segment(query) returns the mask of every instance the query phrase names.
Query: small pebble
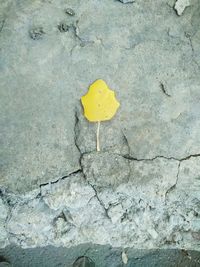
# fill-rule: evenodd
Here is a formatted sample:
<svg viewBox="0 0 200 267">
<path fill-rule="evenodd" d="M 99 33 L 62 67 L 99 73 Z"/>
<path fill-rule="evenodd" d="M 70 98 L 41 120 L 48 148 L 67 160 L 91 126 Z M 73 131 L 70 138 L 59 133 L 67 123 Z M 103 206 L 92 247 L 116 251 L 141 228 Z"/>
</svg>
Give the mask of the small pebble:
<svg viewBox="0 0 200 267">
<path fill-rule="evenodd" d="M 122 253 L 122 262 L 126 265 L 128 262 L 128 257 L 126 253 L 125 252 L 124 250 Z"/>
<path fill-rule="evenodd" d="M 74 10 L 70 8 L 67 8 L 65 12 L 69 15 L 72 16 L 76 15 L 75 14 Z"/>
<path fill-rule="evenodd" d="M 174 6 L 174 8 L 179 16 L 181 16 L 186 8 L 190 6 L 191 5 L 190 0 L 177 0 Z"/>
<path fill-rule="evenodd" d="M 59 31 L 61 32 L 65 32 L 69 31 L 69 25 L 68 25 L 65 23 L 60 23 L 58 26 Z"/>
<path fill-rule="evenodd" d="M 136 1 L 134 0 L 117 0 L 125 4 L 130 3 L 132 3 Z"/>
</svg>

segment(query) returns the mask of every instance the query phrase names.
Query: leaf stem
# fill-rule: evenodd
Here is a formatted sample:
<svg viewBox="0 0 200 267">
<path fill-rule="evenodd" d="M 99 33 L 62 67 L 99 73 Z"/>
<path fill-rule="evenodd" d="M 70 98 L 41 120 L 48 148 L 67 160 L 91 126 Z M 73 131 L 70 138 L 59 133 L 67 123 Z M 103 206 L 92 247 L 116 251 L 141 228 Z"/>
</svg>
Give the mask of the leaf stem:
<svg viewBox="0 0 200 267">
<path fill-rule="evenodd" d="M 96 141 L 96 145 L 98 146 L 96 146 L 98 153 L 100 150 L 100 143 L 99 139 L 100 125 L 100 121 L 99 120 L 97 124 L 97 128 Z"/>
</svg>

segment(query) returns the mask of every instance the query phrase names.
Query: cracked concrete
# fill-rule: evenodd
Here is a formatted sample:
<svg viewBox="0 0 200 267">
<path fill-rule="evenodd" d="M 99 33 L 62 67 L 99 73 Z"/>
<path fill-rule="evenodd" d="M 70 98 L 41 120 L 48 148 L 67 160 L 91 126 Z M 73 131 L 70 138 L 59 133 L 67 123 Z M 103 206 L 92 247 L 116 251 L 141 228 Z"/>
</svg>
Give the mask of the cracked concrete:
<svg viewBox="0 0 200 267">
<path fill-rule="evenodd" d="M 26 248 L 50 245 L 70 247 L 86 243 L 147 249 L 158 248 L 167 249 L 171 248 L 199 250 L 200 212 L 199 163 L 200 157 L 199 110 L 200 88 L 199 68 L 200 64 L 200 18 L 200 6 L 198 0 L 191 1 L 191 5 L 178 17 L 174 10 L 174 1 L 138 1 L 128 4 L 108 0 L 98 1 L 57 1 L 33 1 L 4 1 L 0 9 L 0 41 L 1 135 L 0 218 L 0 246 L 4 247 L 12 243 Z M 79 99 L 96 78 L 103 78 L 115 92 L 121 104 L 119 111 L 113 120 L 101 123 L 100 134 L 101 151 L 96 153 L 96 123 L 90 123 L 84 118 Z M 42 38 L 30 38 L 30 31 L 36 28 L 43 30 Z M 67 27 L 61 32 L 58 26 L 63 23 Z M 74 11 L 73 16 L 65 12 L 67 8 Z"/>
<path fill-rule="evenodd" d="M 101 244 L 110 244 L 114 246 L 124 246 L 133 247 L 143 244 L 143 248 L 153 248 L 158 247 L 163 248 L 176 246 L 181 249 L 187 245 L 187 249 L 198 249 L 198 238 L 194 242 L 199 229 L 199 189 L 196 189 L 196 195 L 192 187 L 192 196 L 188 200 L 188 183 L 193 177 L 199 170 L 193 169 L 194 162 L 199 169 L 199 155 L 191 155 L 183 159 L 167 158 L 158 156 L 152 159 L 129 159 L 113 153 L 113 160 L 118 160 L 115 168 L 112 162 L 112 154 L 107 152 L 87 152 L 80 157 L 81 169 L 53 182 L 41 185 L 39 190 L 34 193 L 34 197 L 30 195 L 22 197 L 13 202 L 10 216 L 6 223 L 6 232 L 9 242 L 19 244 L 23 247 L 31 247 L 45 245 L 68 246 L 91 242 Z M 191 232 L 193 238 L 192 243 L 188 243 L 188 232 Z M 2 195 L 3 199 L 9 199 L 8 193 L 4 192 Z M 127 166 L 120 165 L 119 161 L 126 162 Z M 123 171 L 127 170 L 127 181 L 124 176 Z M 118 174 L 111 172 L 119 167 Z M 184 202 L 187 197 L 187 206 Z M 198 180 L 194 187 L 198 186 Z M 17 198 L 13 193 L 12 197 Z M 41 227 L 45 223 L 46 227 Z M 35 232 L 35 227 L 39 230 Z M 180 197 L 178 202 L 177 195 Z"/>
<path fill-rule="evenodd" d="M 81 242 L 85 243 L 90 242 L 102 244 L 110 243 L 113 246 L 122 246 L 135 247 L 142 243 L 144 249 L 158 247 L 163 248 L 175 246 L 179 248 L 187 246 L 187 249 L 193 248 L 198 250 L 198 238 L 189 243 L 188 235 L 198 233 L 199 196 L 198 191 L 188 199 L 187 180 L 193 178 L 193 173 L 187 176 L 190 171 L 187 167 L 192 165 L 188 163 L 181 168 L 181 161 L 172 159 L 156 158 L 158 159 L 141 161 L 130 160 L 131 169 L 130 180 L 127 182 L 122 181 L 115 189 L 112 185 L 103 189 L 90 182 L 81 170 L 52 184 L 41 185 L 41 191 L 37 198 L 24 197 L 21 201 L 17 200 L 16 203 L 12 209 L 10 217 L 6 224 L 7 233 L 9 242 L 19 244 L 23 247 L 41 246 L 51 244 L 68 247 L 72 245 L 77 245 Z M 194 159 L 197 167 L 199 158 Z M 190 159 L 182 162 L 182 164 L 190 162 Z M 173 186 L 176 193 L 172 194 Z M 181 178 L 184 172 L 186 178 Z M 45 228 L 41 226 L 45 223 Z"/>
</svg>

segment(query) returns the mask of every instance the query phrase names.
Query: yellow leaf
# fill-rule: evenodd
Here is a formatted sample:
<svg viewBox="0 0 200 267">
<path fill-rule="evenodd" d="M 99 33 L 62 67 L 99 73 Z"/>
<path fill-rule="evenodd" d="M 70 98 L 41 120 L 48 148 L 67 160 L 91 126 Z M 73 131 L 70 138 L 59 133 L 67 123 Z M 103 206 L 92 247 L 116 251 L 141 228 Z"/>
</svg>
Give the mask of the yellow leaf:
<svg viewBox="0 0 200 267">
<path fill-rule="evenodd" d="M 116 100 L 114 91 L 110 90 L 106 83 L 102 80 L 101 79 L 97 80 L 91 85 L 90 86 L 87 94 L 81 97 L 81 101 L 84 108 L 84 115 L 89 121 L 93 122 L 97 122 L 101 121 L 110 120 L 115 114 L 120 105 L 118 101 Z"/>
</svg>

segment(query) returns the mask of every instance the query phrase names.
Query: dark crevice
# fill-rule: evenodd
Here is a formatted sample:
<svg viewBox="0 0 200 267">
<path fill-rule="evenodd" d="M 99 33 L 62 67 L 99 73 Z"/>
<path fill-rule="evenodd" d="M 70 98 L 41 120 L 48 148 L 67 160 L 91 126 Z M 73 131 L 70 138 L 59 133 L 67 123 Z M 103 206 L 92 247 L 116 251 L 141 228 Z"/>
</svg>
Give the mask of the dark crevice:
<svg viewBox="0 0 200 267">
<path fill-rule="evenodd" d="M 166 4 L 168 7 L 174 11 L 174 13 L 176 13 L 173 7 L 174 5 L 171 4 L 167 2 Z"/>
<path fill-rule="evenodd" d="M 191 37 L 191 35 L 185 32 L 185 36 L 189 41 L 191 47 L 192 53 L 194 53 L 194 49 Z"/>
<path fill-rule="evenodd" d="M 89 182 L 86 177 L 86 176 L 83 171 L 83 167 L 81 165 L 82 171 L 82 173 L 84 178 L 87 183 L 93 190 L 95 194 L 95 195 L 91 198 L 96 197 L 96 199 L 97 199 L 99 203 L 102 207 L 104 209 L 105 215 L 108 219 L 111 219 L 108 214 L 108 210 L 105 206 L 103 202 L 101 200 L 98 195 L 98 193 L 94 185 Z M 90 198 L 89 203 L 91 200 Z"/>
<path fill-rule="evenodd" d="M 71 31 L 74 37 L 74 39 L 78 41 L 78 43 L 77 43 L 72 47 L 70 51 L 70 53 L 71 57 L 74 50 L 76 47 L 77 46 L 79 45 L 80 47 L 84 47 L 89 44 L 94 44 L 94 41 L 89 41 L 82 38 L 80 36 L 78 33 L 78 26 L 79 20 L 77 20 L 74 24 L 70 25 L 68 29 Z"/>
<path fill-rule="evenodd" d="M 94 185 L 92 185 L 88 180 L 87 183 L 91 186 L 95 193 L 95 196 L 98 201 L 104 210 L 105 212 L 105 216 L 110 220 L 111 220 L 110 216 L 108 214 L 108 208 L 106 208 L 102 200 L 99 198 L 98 193 Z"/>
<path fill-rule="evenodd" d="M 85 180 L 88 184 L 93 190 L 95 194 L 95 196 L 98 201 L 103 208 L 105 212 L 105 215 L 109 220 L 110 218 L 108 214 L 108 209 L 105 208 L 104 204 L 100 199 L 98 195 L 98 193 L 94 185 L 91 184 L 87 179 L 85 174 L 83 170 L 82 159 L 82 158 L 85 154 L 89 154 L 94 152 L 82 153 L 81 151 L 79 145 L 78 147 L 77 138 L 77 134 L 79 119 L 78 115 L 78 111 L 76 110 L 75 114 L 75 118 L 74 133 L 75 138 L 74 139 L 75 144 L 77 148 L 80 153 L 79 163 L 80 165 L 80 170 L 79 170 L 82 174 Z"/>
<path fill-rule="evenodd" d="M 181 161 L 179 161 L 177 173 L 176 178 L 175 184 L 173 185 L 166 191 L 165 196 L 165 205 L 166 203 L 166 199 L 168 194 L 176 188 L 178 182 L 180 169 Z"/>
<path fill-rule="evenodd" d="M 9 209 L 11 209 L 15 206 L 17 202 L 21 202 L 21 198 L 20 197 L 15 195 L 10 191 L 6 188 L 2 187 L 4 188 L 0 188 L 0 196 L 3 202 L 6 206 L 8 206 Z"/>
<path fill-rule="evenodd" d="M 73 23 L 71 26 L 71 28 L 75 38 L 77 38 L 80 42 L 81 44 L 85 41 L 79 36 L 78 31 L 78 26 L 79 20 L 77 20 L 74 25 Z"/>
<path fill-rule="evenodd" d="M 78 112 L 76 109 L 75 113 L 75 117 L 74 132 L 74 142 L 76 147 L 80 154 L 81 156 L 82 154 L 82 153 L 79 146 L 78 147 L 77 138 L 78 138 L 77 135 L 79 125 L 79 121 Z"/>
<path fill-rule="evenodd" d="M 141 158 L 139 159 L 134 157 L 130 155 L 125 155 L 117 154 L 119 155 L 126 159 L 134 161 L 153 161 L 159 158 L 162 158 L 167 160 L 171 160 L 182 161 L 178 159 L 173 157 L 160 156 L 156 156 L 152 158 L 148 158 L 144 159 L 146 158 Z"/>
<path fill-rule="evenodd" d="M 116 154 L 120 156 L 121 156 L 126 159 L 136 161 L 151 161 L 155 160 L 159 158 L 162 158 L 168 160 L 173 160 L 181 162 L 184 161 L 189 160 L 191 158 L 200 157 L 200 153 L 193 154 L 183 157 L 184 158 L 169 157 L 161 155 L 158 155 L 151 158 L 137 158 L 131 155 L 131 147 L 130 147 L 128 139 L 125 133 L 123 132 L 125 131 L 122 131 L 123 137 L 128 148 L 128 154 Z"/>
<path fill-rule="evenodd" d="M 189 40 L 189 44 L 191 48 L 192 54 L 192 59 L 193 61 L 200 70 L 200 66 L 198 62 L 196 61 L 194 53 L 195 53 L 194 47 L 192 41 L 192 36 L 186 32 L 185 33 L 185 37 Z"/>
<path fill-rule="evenodd" d="M 191 154 L 193 155 L 189 155 L 183 158 L 179 158 L 181 159 L 173 157 L 168 157 L 160 155 L 156 156 L 152 158 L 140 158 L 140 159 L 133 157 L 129 155 L 121 155 L 123 157 L 129 160 L 142 161 L 151 161 L 155 160 L 159 158 L 162 158 L 168 160 L 173 160 L 182 162 L 183 161 L 189 160 L 191 158 L 200 157 L 200 154 Z M 117 154 L 119 155 L 121 154 Z"/>
<path fill-rule="evenodd" d="M 126 136 L 122 130 L 122 132 L 124 141 L 128 149 L 128 155 L 132 154 L 131 153 L 131 151 L 128 140 Z"/>
<path fill-rule="evenodd" d="M 55 184 L 59 182 L 61 180 L 63 180 L 69 178 L 71 176 L 75 175 L 79 173 L 82 173 L 82 170 L 80 169 L 77 170 L 67 175 L 57 179 L 57 180 L 41 184 L 40 185 L 40 190 L 41 188 L 41 187 L 51 184 Z"/>
<path fill-rule="evenodd" d="M 83 165 L 82 167 L 81 160 L 83 155 L 81 155 L 80 160 L 81 168 L 81 172 L 84 178 L 87 183 L 93 190 L 95 194 L 89 201 L 90 202 L 93 197 L 97 197 L 95 198 L 97 199 L 99 203 L 102 207 L 104 209 L 105 215 L 108 219 L 111 219 L 108 214 L 108 210 L 105 206 L 103 202 L 101 200 L 98 195 L 98 193 L 94 185 L 89 182 L 83 170 Z"/>
<path fill-rule="evenodd" d="M 5 20 L 4 18 L 1 22 L 0 27 L 0 31 L 1 33 L 3 29 L 5 24 Z"/>
<path fill-rule="evenodd" d="M 200 153 L 196 154 L 192 154 L 178 160 L 180 161 L 184 161 L 194 157 L 195 159 L 195 157 L 199 157 L 200 155 Z"/>
<path fill-rule="evenodd" d="M 172 96 L 168 93 L 167 92 L 164 84 L 162 83 L 164 82 L 160 82 L 160 86 L 161 90 L 167 97 L 171 97 Z"/>
</svg>

